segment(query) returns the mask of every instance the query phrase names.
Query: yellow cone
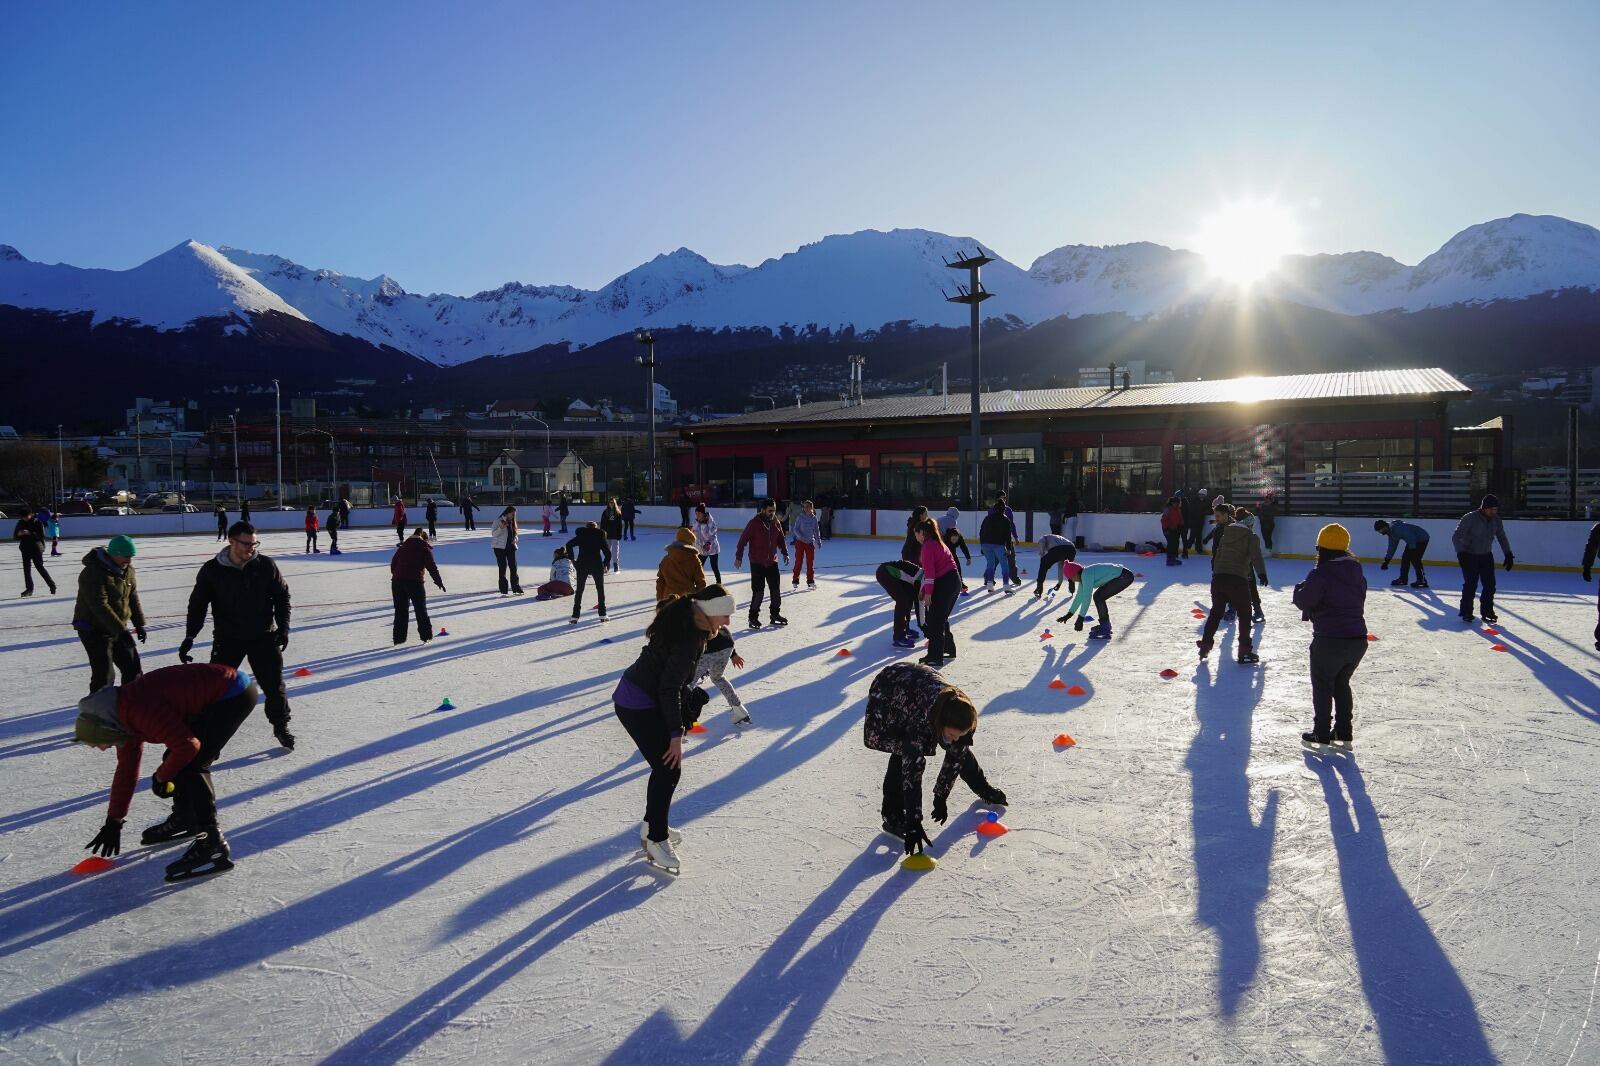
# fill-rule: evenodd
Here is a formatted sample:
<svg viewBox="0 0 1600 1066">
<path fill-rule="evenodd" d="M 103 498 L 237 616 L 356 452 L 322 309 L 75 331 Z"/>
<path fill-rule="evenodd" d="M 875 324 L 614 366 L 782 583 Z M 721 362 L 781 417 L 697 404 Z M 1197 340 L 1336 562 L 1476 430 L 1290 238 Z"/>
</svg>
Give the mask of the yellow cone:
<svg viewBox="0 0 1600 1066">
<path fill-rule="evenodd" d="M 908 856 L 901 862 L 901 869 L 912 871 L 927 871 L 935 868 L 937 864 L 935 860 L 924 852 L 919 852 Z"/>
</svg>

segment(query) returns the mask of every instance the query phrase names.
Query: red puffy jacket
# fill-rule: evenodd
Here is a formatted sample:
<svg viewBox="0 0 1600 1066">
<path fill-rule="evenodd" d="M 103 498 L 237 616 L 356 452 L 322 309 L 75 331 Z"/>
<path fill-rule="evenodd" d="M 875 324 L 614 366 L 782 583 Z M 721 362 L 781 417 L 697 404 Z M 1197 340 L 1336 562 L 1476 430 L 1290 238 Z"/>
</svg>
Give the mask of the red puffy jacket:
<svg viewBox="0 0 1600 1066">
<path fill-rule="evenodd" d="M 1160 523 L 1163 531 L 1182 529 L 1185 523 L 1181 505 L 1169 505 L 1161 511 Z"/>
<path fill-rule="evenodd" d="M 126 817 L 138 779 L 144 743 L 159 743 L 166 747 L 165 757 L 153 775 L 163 781 L 171 781 L 199 752 L 200 744 L 191 725 L 214 704 L 220 703 L 235 686 L 237 670 L 222 664 L 196 663 L 163 668 L 147 673 L 119 688 L 117 709 L 119 721 L 130 739 L 117 748 L 117 765 L 111 789 L 109 816 L 120 821 Z"/>
</svg>

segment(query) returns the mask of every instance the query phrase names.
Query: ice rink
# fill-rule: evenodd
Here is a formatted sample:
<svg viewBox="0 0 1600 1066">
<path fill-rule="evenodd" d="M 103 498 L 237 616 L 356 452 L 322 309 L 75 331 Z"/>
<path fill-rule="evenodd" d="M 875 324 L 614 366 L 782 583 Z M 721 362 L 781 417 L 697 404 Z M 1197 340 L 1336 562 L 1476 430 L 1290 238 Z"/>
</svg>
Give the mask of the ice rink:
<svg viewBox="0 0 1600 1066">
<path fill-rule="evenodd" d="M 641 643 L 666 530 L 625 543 L 608 624 L 567 625 L 570 601 L 533 602 L 556 540 L 522 537 L 523 597 L 499 597 L 487 534 L 447 529 L 437 549 L 449 593 L 429 592 L 438 639 L 390 647 L 387 530 L 348 531 L 342 557 L 300 555 L 297 533 L 264 536 L 294 594 L 290 695 L 299 749 L 283 754 L 259 711 L 246 721 L 214 773 L 235 871 L 170 887 L 161 872 L 180 847 L 139 848 L 137 830 L 165 815 L 147 790 L 138 791 L 115 868 L 86 878 L 68 873 L 102 822 L 114 757 L 67 741 L 89 669 L 69 623 L 83 540 L 49 562 L 64 595 L 22 601 L 16 549 L 0 558 L 0 1058 L 27 1063 L 195 1062 L 800 1063 L 1600 1063 L 1600 827 L 1600 658 L 1594 650 L 1595 588 L 1571 573 L 1502 573 L 1498 637 L 1456 619 L 1457 572 L 1431 567 L 1432 591 L 1396 591 L 1369 565 L 1371 649 L 1358 674 L 1355 757 L 1307 755 L 1298 740 L 1309 724 L 1308 627 L 1288 600 L 1309 562 L 1270 558 L 1258 668 L 1235 665 L 1231 624 L 1209 664 L 1197 665 L 1194 641 L 1210 565 L 1111 555 L 1145 575 L 1112 603 L 1115 639 L 1093 643 L 1054 621 L 1063 601 L 976 592 L 957 606 L 959 657 L 945 672 L 981 709 L 974 751 L 1010 800 L 1004 837 L 976 835 L 984 808 L 958 783 L 947 826 L 930 826 L 936 871 L 900 872 L 898 844 L 878 831 L 884 756 L 861 745 L 864 694 L 884 665 L 921 654 L 890 647 L 889 606 L 872 576 L 896 540 L 832 540 L 821 549 L 818 590 L 784 595 L 787 630 L 735 631 L 747 668 L 731 672 L 755 719 L 736 729 L 713 693 L 704 734 L 690 739 L 672 821 L 686 833 L 676 880 L 637 857 L 646 768 L 611 711 L 610 693 Z M 173 665 L 194 572 L 218 547 L 207 535 L 143 539 L 135 562 L 150 630 L 145 669 Z M 742 623 L 749 578 L 724 568 Z M 1057 675 L 1084 696 L 1047 687 Z"/>
</svg>

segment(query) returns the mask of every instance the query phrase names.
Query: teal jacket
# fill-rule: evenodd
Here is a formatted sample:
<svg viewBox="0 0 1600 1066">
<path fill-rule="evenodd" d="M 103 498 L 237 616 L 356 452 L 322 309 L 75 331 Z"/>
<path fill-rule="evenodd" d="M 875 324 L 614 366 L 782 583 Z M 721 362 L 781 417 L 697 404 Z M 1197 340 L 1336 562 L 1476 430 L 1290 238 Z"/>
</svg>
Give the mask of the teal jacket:
<svg viewBox="0 0 1600 1066">
<path fill-rule="evenodd" d="M 1070 615 L 1085 616 L 1096 590 L 1122 575 L 1127 569 L 1120 564 L 1112 563 L 1096 563 L 1084 567 L 1079 580 L 1077 593 L 1066 612 Z"/>
</svg>

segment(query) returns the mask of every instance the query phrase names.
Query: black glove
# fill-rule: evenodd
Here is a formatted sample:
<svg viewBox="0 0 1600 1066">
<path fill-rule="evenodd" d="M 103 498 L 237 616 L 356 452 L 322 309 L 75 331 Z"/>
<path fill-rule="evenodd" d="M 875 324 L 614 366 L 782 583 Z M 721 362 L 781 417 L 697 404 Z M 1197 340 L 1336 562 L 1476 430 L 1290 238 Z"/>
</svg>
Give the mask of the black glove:
<svg viewBox="0 0 1600 1066">
<path fill-rule="evenodd" d="M 908 824 L 904 840 L 906 854 L 910 855 L 918 853 L 931 844 L 923 829 L 920 818 Z"/>
<path fill-rule="evenodd" d="M 164 799 L 170 799 L 175 793 L 175 785 L 172 781 L 163 782 L 152 773 L 151 782 L 151 791 L 158 797 Z"/>
<path fill-rule="evenodd" d="M 85 848 L 95 854 L 108 858 L 120 854 L 122 822 L 108 817 L 101 829 Z"/>
<path fill-rule="evenodd" d="M 446 592 L 447 590 L 445 585 L 441 583 L 436 582 L 436 586 L 440 592 Z"/>
<path fill-rule="evenodd" d="M 1380 571 L 1386 571 L 1389 566 L 1389 562 L 1384 562 L 1380 567 Z"/>
<path fill-rule="evenodd" d="M 995 806 L 1008 806 L 1007 797 L 1003 791 L 992 786 L 988 786 L 977 794 L 987 804 Z"/>
<path fill-rule="evenodd" d="M 287 628 L 277 630 L 275 637 L 277 645 L 281 651 L 287 648 L 289 641 L 289 632 Z"/>
<path fill-rule="evenodd" d="M 188 664 L 193 662 L 193 657 L 190 653 L 193 647 L 193 640 L 187 637 L 181 642 L 177 653 L 181 663 Z"/>
<path fill-rule="evenodd" d="M 942 825 L 947 821 L 948 815 L 947 800 L 943 797 L 935 797 L 932 805 L 931 816 L 934 821 Z"/>
<path fill-rule="evenodd" d="M 1260 574 L 1259 581 L 1260 586 L 1265 587 L 1269 585 L 1268 577 L 1264 574 Z"/>
<path fill-rule="evenodd" d="M 1592 580 L 1592 574 L 1591 570 L 1586 568 L 1583 572 L 1583 579 L 1586 583 Z"/>
<path fill-rule="evenodd" d="M 136 626 L 134 632 L 138 642 L 142 644 L 146 642 L 147 638 L 147 632 L 143 626 Z"/>
<path fill-rule="evenodd" d="M 1504 569 L 1509 573 L 1513 568 L 1514 560 L 1514 556 L 1508 553 L 1505 558 L 1504 563 Z"/>
<path fill-rule="evenodd" d="M 1074 626 L 1075 631 L 1080 632 L 1083 630 L 1087 620 L 1087 616 L 1081 616 L 1076 619 Z"/>
</svg>

